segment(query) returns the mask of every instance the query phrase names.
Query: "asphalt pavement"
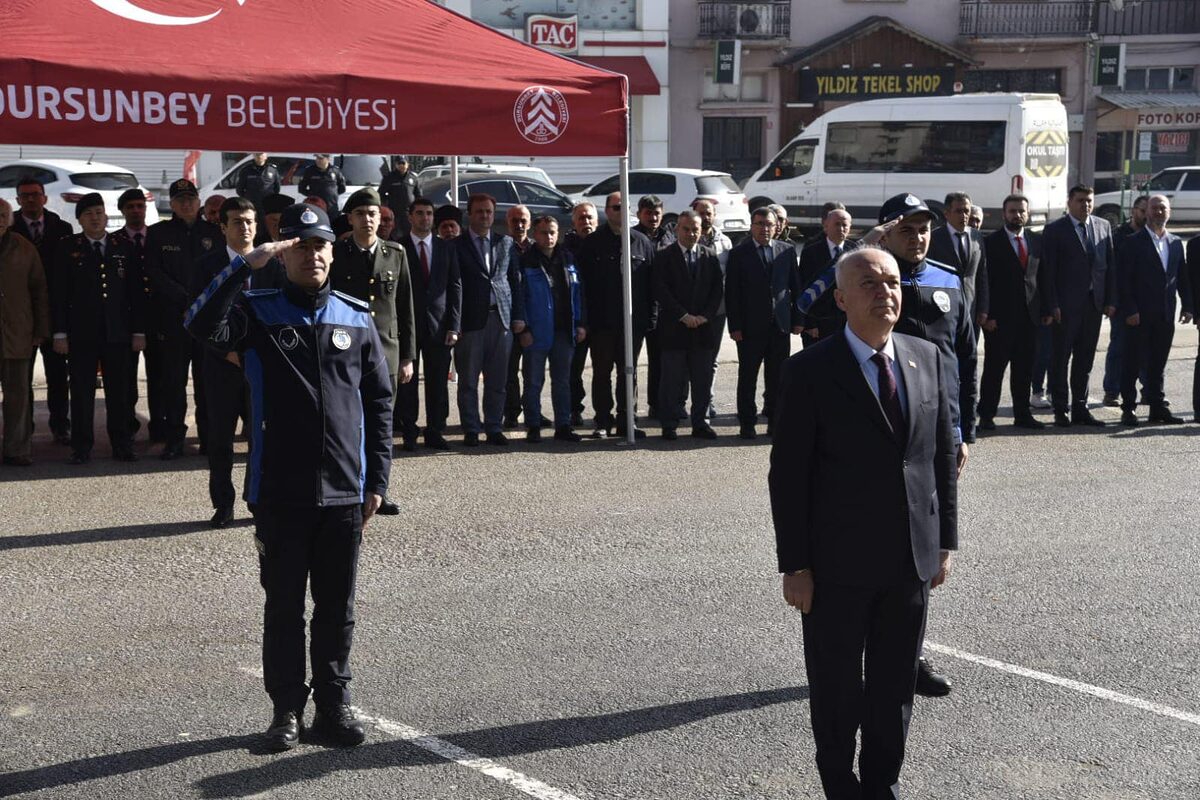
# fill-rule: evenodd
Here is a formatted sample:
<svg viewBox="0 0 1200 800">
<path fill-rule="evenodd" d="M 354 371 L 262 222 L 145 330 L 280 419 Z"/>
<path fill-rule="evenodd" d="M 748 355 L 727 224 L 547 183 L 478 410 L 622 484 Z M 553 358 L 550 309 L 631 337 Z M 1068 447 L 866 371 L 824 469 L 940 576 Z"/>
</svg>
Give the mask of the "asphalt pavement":
<svg viewBox="0 0 1200 800">
<path fill-rule="evenodd" d="M 142 440 L 136 465 L 109 460 L 99 414 L 96 459 L 85 467 L 69 467 L 40 417 L 33 468 L 0 468 L 0 796 L 101 799 L 254 797 L 557 800 L 775 799 L 821 797 L 813 761 L 799 616 L 781 600 L 767 501 L 768 440 L 745 443 L 735 436 L 733 352 L 718 377 L 718 441 L 652 439 L 631 448 L 613 441 L 526 446 L 517 432 L 511 447 L 397 455 L 391 492 L 404 514 L 371 522 L 362 552 L 354 656 L 354 703 L 372 718 L 367 744 L 349 751 L 307 742 L 287 755 L 263 755 L 255 742 L 271 711 L 258 672 L 262 598 L 247 511 L 239 505 L 240 528 L 210 532 L 205 462 L 198 456 L 162 463 Z M 1198 339 L 1190 326 L 1178 332 L 1166 382 L 1174 408 L 1189 425 L 1017 432 L 1003 407 L 997 432 L 977 442 L 960 486 L 962 548 L 947 586 L 933 592 L 928 639 L 932 660 L 955 681 L 949 698 L 917 701 L 902 782 L 906 798 L 1193 800 L 1200 796 L 1200 555 L 1195 524 L 1200 426 L 1191 423 L 1191 377 Z M 1097 416 L 1115 422 L 1116 410 L 1096 407 Z M 1099 366 L 1091 383 L 1099 400 Z"/>
</svg>

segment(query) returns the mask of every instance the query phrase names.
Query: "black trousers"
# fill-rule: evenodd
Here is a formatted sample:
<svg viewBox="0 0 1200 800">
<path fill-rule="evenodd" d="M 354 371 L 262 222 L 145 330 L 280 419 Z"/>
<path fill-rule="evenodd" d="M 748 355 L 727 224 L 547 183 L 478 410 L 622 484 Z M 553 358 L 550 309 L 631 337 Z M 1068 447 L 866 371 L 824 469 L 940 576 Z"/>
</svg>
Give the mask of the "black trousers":
<svg viewBox="0 0 1200 800">
<path fill-rule="evenodd" d="M 712 348 L 706 347 L 686 349 L 665 349 L 661 351 L 661 368 L 660 391 L 657 407 L 662 415 L 662 425 L 665 430 L 677 428 L 675 410 L 684 406 L 690 387 L 691 399 L 690 421 L 693 428 L 707 426 L 707 413 L 711 400 L 714 375 L 714 360 Z"/>
<path fill-rule="evenodd" d="M 518 335 L 513 335 L 507 371 L 505 406 L 504 418 L 506 423 L 516 425 L 522 412 L 522 397 L 520 380 L 521 370 L 521 360 L 523 349 L 518 342 Z M 540 421 L 532 421 L 526 420 L 526 424 L 534 424 Z"/>
<path fill-rule="evenodd" d="M 978 412 L 981 418 L 993 418 L 997 413 L 1005 370 L 1011 365 L 1010 382 L 1014 418 L 1025 418 L 1031 415 L 1030 399 L 1037 328 L 1028 316 L 1020 315 L 1010 320 L 998 321 L 996 331 L 984 331 L 985 341 L 985 353 L 980 388 L 980 397 Z"/>
<path fill-rule="evenodd" d="M 305 681 L 305 591 L 310 584 L 314 606 L 310 629 L 311 689 L 318 707 L 351 702 L 348 684 L 351 679 L 349 660 L 354 624 L 354 603 L 358 558 L 362 537 L 362 510 L 359 504 L 321 508 L 260 504 L 255 512 L 256 543 L 259 548 L 260 580 L 266 594 L 263 636 L 263 663 L 265 688 L 277 709 L 303 710 L 310 690 Z"/>
<path fill-rule="evenodd" d="M 592 387 L 592 398 L 596 427 L 606 429 L 614 428 L 613 408 L 614 404 L 612 373 L 614 366 L 617 370 L 615 403 L 616 413 L 615 427 L 623 430 L 626 420 L 626 391 L 624 337 L 623 331 L 600 331 L 589 334 L 593 370 Z M 635 332 L 633 339 L 635 416 L 637 409 L 637 391 L 636 364 L 640 356 L 643 343 L 643 334 Z"/>
<path fill-rule="evenodd" d="M 803 616 L 805 661 L 810 691 L 810 709 L 818 771 L 828 800 L 880 800 L 900 798 L 898 783 L 911 716 L 918 658 L 922 648 L 930 584 L 914 578 L 886 587 L 864 587 L 822 583 L 817 576 L 811 612 Z M 860 728 L 862 743 L 859 759 L 859 777 L 854 776 L 855 737 Z"/>
<path fill-rule="evenodd" d="M 203 363 L 204 347 L 181 327 L 171 332 L 160 335 L 159 352 L 163 385 L 164 437 L 168 445 L 182 445 L 187 435 L 186 417 L 188 404 L 187 395 L 189 369 L 192 377 L 196 413 L 195 418 L 199 440 L 202 447 L 207 445 L 207 419 Z"/>
<path fill-rule="evenodd" d="M 70 352 L 69 357 L 71 390 L 71 448 L 74 453 L 89 454 L 94 444 L 96 369 L 98 363 L 103 371 L 103 381 L 107 432 L 113 451 L 130 449 L 132 437 L 129 429 L 130 403 L 128 392 L 128 375 L 130 346 L 129 342 L 110 344 L 77 336 L 70 339 Z"/>
<path fill-rule="evenodd" d="M 1089 380 L 1094 361 L 1103 315 L 1094 305 L 1090 295 L 1083 307 L 1069 315 L 1063 311 L 1061 323 L 1053 323 L 1053 340 L 1049 379 L 1053 407 L 1056 412 L 1064 413 L 1071 409 L 1086 406 Z M 1068 363 L 1069 367 L 1069 388 L 1068 383 Z"/>
<path fill-rule="evenodd" d="M 582 414 L 585 409 L 586 392 L 583 379 L 583 373 L 586 366 L 589 347 L 589 342 L 586 340 L 576 344 L 571 366 L 570 378 L 571 404 L 573 414 Z"/>
<path fill-rule="evenodd" d="M 52 339 L 47 338 L 29 360 L 30 383 L 29 400 L 31 410 L 33 406 L 32 379 L 37 352 L 40 351 L 43 362 L 43 369 L 47 385 L 47 402 L 49 413 L 49 425 L 52 432 L 56 434 L 69 432 L 71 426 L 68 357 L 54 352 Z"/>
<path fill-rule="evenodd" d="M 1143 317 L 1138 326 L 1125 325 L 1125 331 L 1121 386 L 1121 406 L 1124 411 L 1133 411 L 1137 405 L 1136 383 L 1140 375 L 1142 379 L 1142 400 L 1153 412 L 1165 409 L 1164 375 L 1174 334 L 1174 319 L 1169 317 L 1148 320 Z"/>
<path fill-rule="evenodd" d="M 444 432 L 450 408 L 447 378 L 451 362 L 452 349 L 444 345 L 424 343 L 418 347 L 418 356 L 413 365 L 413 378 L 406 384 L 399 384 L 396 399 L 396 414 L 401 435 L 406 439 L 415 439 L 419 431 L 417 423 L 420 409 L 420 393 L 418 376 L 423 364 L 426 417 L 425 435 Z"/>
<path fill-rule="evenodd" d="M 661 393 L 661 348 L 659 344 L 659 334 L 656 328 L 646 332 L 644 339 L 647 356 L 647 406 L 654 406 L 657 412 L 666 415 L 666 410 L 659 405 L 659 400 Z"/>
<path fill-rule="evenodd" d="M 164 438 L 165 418 L 162 385 L 161 343 L 156 334 L 147 334 L 145 351 L 131 353 L 130 382 L 131 407 L 134 411 L 131 420 L 130 430 L 134 434 L 140 426 L 136 419 L 136 407 L 140 397 L 138 371 L 139 359 L 144 357 L 146 376 L 146 390 L 148 409 L 148 426 L 150 437 L 156 440 Z"/>
<path fill-rule="evenodd" d="M 227 361 L 223 356 L 207 351 L 203 354 L 201 363 L 207 389 L 205 397 L 205 413 L 207 421 L 207 456 L 209 468 L 209 493 L 213 508 L 232 507 L 237 497 L 232 480 L 234 457 L 234 442 L 238 419 L 248 415 L 249 395 L 242 368 Z"/>
<path fill-rule="evenodd" d="M 740 425 L 751 426 L 756 423 L 758 411 L 756 401 L 757 384 L 760 367 L 765 372 L 764 411 L 770 421 L 774 412 L 773 403 L 778 391 L 782 366 L 790 352 L 790 334 L 771 329 L 768 333 L 744 337 L 742 341 L 737 343 L 738 357 L 737 412 Z"/>
</svg>

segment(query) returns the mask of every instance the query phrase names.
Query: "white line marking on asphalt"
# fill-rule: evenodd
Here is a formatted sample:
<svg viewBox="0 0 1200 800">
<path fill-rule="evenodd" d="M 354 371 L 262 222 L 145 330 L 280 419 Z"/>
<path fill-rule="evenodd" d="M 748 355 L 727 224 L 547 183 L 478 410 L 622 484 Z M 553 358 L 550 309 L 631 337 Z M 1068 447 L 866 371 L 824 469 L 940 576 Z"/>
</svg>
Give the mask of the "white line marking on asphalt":
<svg viewBox="0 0 1200 800">
<path fill-rule="evenodd" d="M 929 650 L 1011 674 L 1043 682 L 1109 701 L 1122 704 L 1161 716 L 1200 726 L 1200 714 L 1185 711 L 1075 680 L 1054 675 L 967 652 L 951 647 L 926 641 L 925 647 Z"/>
<path fill-rule="evenodd" d="M 385 733 L 408 742 L 442 758 L 478 772 L 539 800 L 581 800 L 576 796 L 506 767 L 488 758 L 480 756 L 445 740 L 398 722 L 365 713 L 357 707 L 353 707 L 359 719 L 373 725 Z M 260 667 L 241 667 L 242 671 L 261 678 L 263 673 Z"/>
</svg>

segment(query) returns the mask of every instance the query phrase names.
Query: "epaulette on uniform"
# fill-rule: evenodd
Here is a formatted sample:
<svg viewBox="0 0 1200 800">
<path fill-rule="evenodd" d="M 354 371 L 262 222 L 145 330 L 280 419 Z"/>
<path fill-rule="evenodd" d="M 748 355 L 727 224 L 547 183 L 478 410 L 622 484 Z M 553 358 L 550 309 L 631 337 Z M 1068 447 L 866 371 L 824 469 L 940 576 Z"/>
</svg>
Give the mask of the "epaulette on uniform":
<svg viewBox="0 0 1200 800">
<path fill-rule="evenodd" d="M 403 250 L 403 246 L 401 244 L 387 240 L 379 239 L 380 244 L 385 248 L 400 251 L 398 250 Z"/>
<path fill-rule="evenodd" d="M 945 263 L 926 258 L 925 261 L 926 264 L 950 273 L 957 276 L 959 273 L 957 269 L 950 265 Z"/>
<path fill-rule="evenodd" d="M 262 288 L 258 289 L 254 289 L 244 290 L 243 295 L 250 298 L 270 296 L 280 293 L 279 288 Z"/>
<path fill-rule="evenodd" d="M 349 305 L 365 312 L 370 312 L 370 307 L 368 303 L 357 298 L 339 291 L 334 290 L 330 292 Z"/>
</svg>

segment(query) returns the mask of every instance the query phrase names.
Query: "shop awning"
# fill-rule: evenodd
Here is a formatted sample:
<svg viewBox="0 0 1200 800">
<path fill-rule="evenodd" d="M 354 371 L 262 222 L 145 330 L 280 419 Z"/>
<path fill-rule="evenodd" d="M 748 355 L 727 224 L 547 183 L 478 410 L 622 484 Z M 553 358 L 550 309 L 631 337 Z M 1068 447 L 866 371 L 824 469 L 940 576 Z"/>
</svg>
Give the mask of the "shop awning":
<svg viewBox="0 0 1200 800">
<path fill-rule="evenodd" d="M 629 90 L 631 95 L 660 95 L 661 86 L 646 58 L 642 56 L 580 56 L 578 60 L 595 67 L 627 76 L 629 83 Z"/>
<path fill-rule="evenodd" d="M 1099 95 L 1099 99 L 1119 108 L 1126 109 L 1144 109 L 1187 108 L 1200 107 L 1200 92 L 1159 92 L 1137 91 L 1106 91 Z"/>
</svg>

